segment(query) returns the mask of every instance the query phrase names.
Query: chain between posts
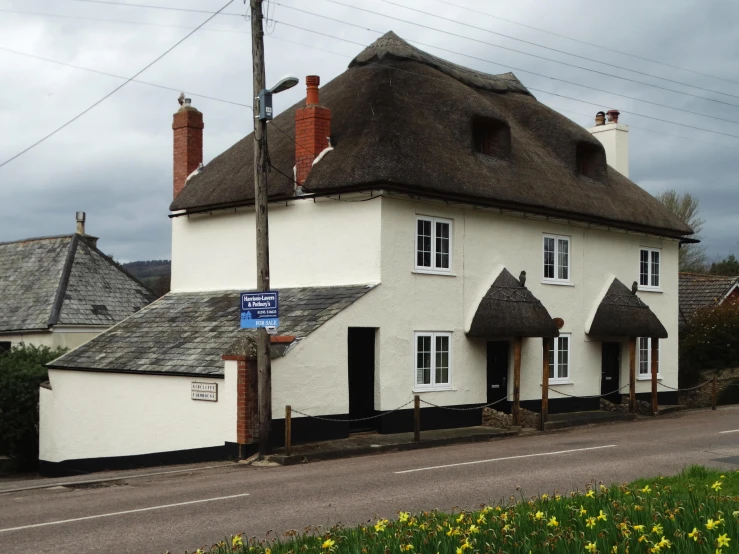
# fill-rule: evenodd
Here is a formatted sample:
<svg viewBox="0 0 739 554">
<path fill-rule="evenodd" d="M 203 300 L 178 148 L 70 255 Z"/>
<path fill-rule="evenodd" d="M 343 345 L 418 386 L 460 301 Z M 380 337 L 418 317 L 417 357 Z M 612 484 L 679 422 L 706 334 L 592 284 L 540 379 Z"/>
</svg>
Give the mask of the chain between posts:
<svg viewBox="0 0 739 554">
<path fill-rule="evenodd" d="M 341 419 L 310 415 L 296 409 L 292 407 L 292 412 L 302 415 L 306 417 L 323 421 L 336 422 L 354 422 L 371 420 L 383 417 L 399 410 L 412 403 L 414 398 L 412 398 L 397 408 L 382 413 L 367 417 L 350 419 L 345 417 Z"/>
<path fill-rule="evenodd" d="M 441 406 L 427 401 L 422 399 L 419 401 L 430 406 L 453 411 L 469 411 L 481 409 L 492 406 L 501 402 L 508 399 L 507 396 L 496 401 L 486 404 L 477 406 L 462 408 L 458 408 L 446 406 Z"/>
</svg>

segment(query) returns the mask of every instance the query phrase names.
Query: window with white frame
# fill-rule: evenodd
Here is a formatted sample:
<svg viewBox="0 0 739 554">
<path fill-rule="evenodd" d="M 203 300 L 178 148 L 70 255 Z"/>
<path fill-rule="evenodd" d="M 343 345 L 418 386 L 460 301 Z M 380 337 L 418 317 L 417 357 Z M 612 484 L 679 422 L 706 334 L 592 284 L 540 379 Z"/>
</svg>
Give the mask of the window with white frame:
<svg viewBox="0 0 739 554">
<path fill-rule="evenodd" d="M 416 242 L 416 269 L 427 271 L 447 273 L 451 271 L 452 220 L 430 217 L 420 216 L 417 219 Z"/>
<path fill-rule="evenodd" d="M 637 339 L 638 353 L 638 359 L 639 363 L 638 370 L 638 379 L 651 379 L 652 361 L 652 352 L 651 348 L 652 344 L 652 339 L 647 337 L 641 337 Z M 659 370 L 659 350 L 657 351 L 658 363 L 658 378 L 660 377 Z"/>
<path fill-rule="evenodd" d="M 570 237 L 551 235 L 544 235 L 543 240 L 543 275 L 544 281 L 555 282 L 569 282 L 570 278 Z"/>
<path fill-rule="evenodd" d="M 639 275 L 639 289 L 660 289 L 660 274 L 661 252 L 659 249 L 641 247 L 640 252 Z"/>
<path fill-rule="evenodd" d="M 570 334 L 560 334 L 560 336 L 555 338 L 549 352 L 549 383 L 565 382 L 569 382 L 570 374 Z"/>
<path fill-rule="evenodd" d="M 415 390 L 432 390 L 447 389 L 451 387 L 451 332 L 416 332 L 415 337 L 416 344 L 415 353 Z"/>
</svg>

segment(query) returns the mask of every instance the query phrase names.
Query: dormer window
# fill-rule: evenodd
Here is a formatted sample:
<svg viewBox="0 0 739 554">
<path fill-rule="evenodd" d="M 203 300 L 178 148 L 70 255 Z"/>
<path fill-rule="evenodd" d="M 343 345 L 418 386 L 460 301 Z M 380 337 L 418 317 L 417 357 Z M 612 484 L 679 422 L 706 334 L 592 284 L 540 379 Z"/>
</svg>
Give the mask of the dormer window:
<svg viewBox="0 0 739 554">
<path fill-rule="evenodd" d="M 484 155 L 499 158 L 506 158 L 510 155 L 511 149 L 510 127 L 503 121 L 487 118 L 476 118 L 473 122 L 473 138 L 475 151 Z"/>
<path fill-rule="evenodd" d="M 579 143 L 577 146 L 576 159 L 578 174 L 594 179 L 598 178 L 603 172 L 605 168 L 605 158 L 603 150 L 597 146 L 589 143 Z"/>
</svg>

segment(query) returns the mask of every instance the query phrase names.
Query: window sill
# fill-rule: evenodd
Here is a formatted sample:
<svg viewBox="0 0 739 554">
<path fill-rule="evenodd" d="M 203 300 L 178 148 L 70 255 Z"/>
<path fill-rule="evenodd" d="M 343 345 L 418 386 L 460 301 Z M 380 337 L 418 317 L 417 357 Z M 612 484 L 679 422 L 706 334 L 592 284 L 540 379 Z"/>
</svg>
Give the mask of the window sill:
<svg viewBox="0 0 739 554">
<path fill-rule="evenodd" d="M 548 385 L 549 386 L 572 385 L 576 384 L 572 381 L 570 380 L 549 380 Z"/>
<path fill-rule="evenodd" d="M 563 286 L 574 287 L 574 283 L 567 281 L 544 280 L 543 280 L 541 282 L 542 284 L 551 285 Z"/>
<path fill-rule="evenodd" d="M 637 381 L 651 381 L 651 375 L 637 375 Z M 662 380 L 662 376 L 658 373 L 657 378 L 658 381 Z"/>
<path fill-rule="evenodd" d="M 458 389 L 450 387 L 445 387 L 443 388 L 427 388 L 419 389 L 415 388 L 411 391 L 415 394 L 425 393 L 430 392 L 442 392 L 455 391 Z"/>
<path fill-rule="evenodd" d="M 639 292 L 663 293 L 663 290 L 661 288 L 657 288 L 645 287 L 639 286 L 638 291 Z"/>
<path fill-rule="evenodd" d="M 456 277 L 457 275 L 450 271 L 433 270 L 427 269 L 422 269 L 418 268 L 414 270 L 411 273 L 418 274 L 437 275 L 441 276 Z"/>
</svg>

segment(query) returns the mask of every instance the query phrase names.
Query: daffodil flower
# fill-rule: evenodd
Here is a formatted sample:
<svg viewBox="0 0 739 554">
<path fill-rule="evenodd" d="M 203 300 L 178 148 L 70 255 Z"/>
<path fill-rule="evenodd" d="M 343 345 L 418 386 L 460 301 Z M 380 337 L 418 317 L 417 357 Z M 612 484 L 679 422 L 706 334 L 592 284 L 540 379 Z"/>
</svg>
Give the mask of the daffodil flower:
<svg viewBox="0 0 739 554">
<path fill-rule="evenodd" d="M 661 539 L 658 544 L 661 548 L 665 548 L 670 549 L 672 544 L 671 541 L 667 540 L 663 535 Z"/>
<path fill-rule="evenodd" d="M 464 513 L 460 513 L 459 517 L 456 519 L 457 523 L 461 523 L 464 519 L 465 518 L 465 514 Z"/>
<path fill-rule="evenodd" d="M 596 525 L 596 521 L 595 517 L 588 517 L 586 521 L 586 526 L 589 528 L 594 528 Z"/>
<path fill-rule="evenodd" d="M 655 524 L 653 527 L 651 532 L 654 534 L 661 535 L 663 532 L 663 528 L 661 524 Z"/>
<path fill-rule="evenodd" d="M 729 545 L 730 540 L 731 540 L 725 532 L 723 535 L 719 535 L 717 538 L 718 546 L 721 547 L 728 547 Z"/>
<path fill-rule="evenodd" d="M 402 510 L 399 514 L 399 521 L 402 522 L 407 522 L 409 519 L 410 515 L 408 512 L 404 512 Z"/>
<path fill-rule="evenodd" d="M 546 494 L 542 494 L 541 497 L 542 500 L 546 500 L 548 499 L 548 495 L 545 493 Z"/>
<path fill-rule="evenodd" d="M 712 489 L 717 492 L 721 490 L 722 486 L 722 482 L 718 481 L 715 481 L 711 486 Z"/>
<path fill-rule="evenodd" d="M 537 511 L 535 514 L 534 518 L 537 520 L 541 520 L 544 519 L 545 515 L 542 511 Z"/>
<path fill-rule="evenodd" d="M 477 523 L 481 525 L 485 523 L 486 522 L 484 514 L 480 514 L 480 515 L 477 519 Z"/>
<path fill-rule="evenodd" d="M 579 513 L 581 516 L 585 516 L 587 514 L 587 510 L 581 505 L 580 508 Z"/>
<path fill-rule="evenodd" d="M 705 525 L 706 529 L 708 530 L 712 530 L 718 527 L 720 523 L 721 522 L 715 521 L 712 519 L 708 519 L 708 520 Z"/>
<path fill-rule="evenodd" d="M 593 490 L 591 488 L 586 494 L 585 496 L 589 498 L 594 498 L 595 494 Z"/>
<path fill-rule="evenodd" d="M 688 537 L 693 539 L 697 543 L 700 533 L 695 526 L 693 530 L 693 531 L 689 533 L 688 532 Z"/>
<path fill-rule="evenodd" d="M 330 549 L 335 543 L 335 541 L 329 538 L 325 540 L 322 545 L 322 549 Z"/>
<path fill-rule="evenodd" d="M 402 551 L 406 551 L 406 552 L 414 549 L 413 545 L 412 544 L 408 544 L 406 545 L 401 545 L 400 550 Z"/>
<path fill-rule="evenodd" d="M 586 545 L 585 546 L 585 550 L 591 554 L 595 554 L 597 551 L 597 547 L 595 543 L 590 542 Z"/>
<path fill-rule="evenodd" d="M 479 528 L 476 525 L 472 524 L 471 526 L 470 524 L 469 531 L 470 533 L 474 534 L 479 532 Z"/>
<path fill-rule="evenodd" d="M 648 484 L 644 488 L 640 489 L 642 493 L 650 493 L 651 491 L 651 489 Z"/>
<path fill-rule="evenodd" d="M 243 541 L 241 535 L 236 535 L 232 537 L 232 549 L 234 549 L 239 546 L 243 546 Z"/>
<path fill-rule="evenodd" d="M 374 528 L 376 532 L 381 532 L 385 530 L 386 526 L 386 520 L 377 520 L 379 521 L 375 524 Z"/>
<path fill-rule="evenodd" d="M 645 526 L 640 524 L 633 526 L 633 529 L 641 534 L 643 534 L 645 530 Z"/>
<path fill-rule="evenodd" d="M 597 517 L 598 520 L 606 521 L 607 519 L 606 513 L 605 515 L 602 509 L 601 511 L 600 509 L 599 514 Z"/>
<path fill-rule="evenodd" d="M 554 515 L 549 520 L 547 524 L 547 526 L 551 527 L 555 527 L 555 528 L 559 526 L 559 523 Z"/>
</svg>

